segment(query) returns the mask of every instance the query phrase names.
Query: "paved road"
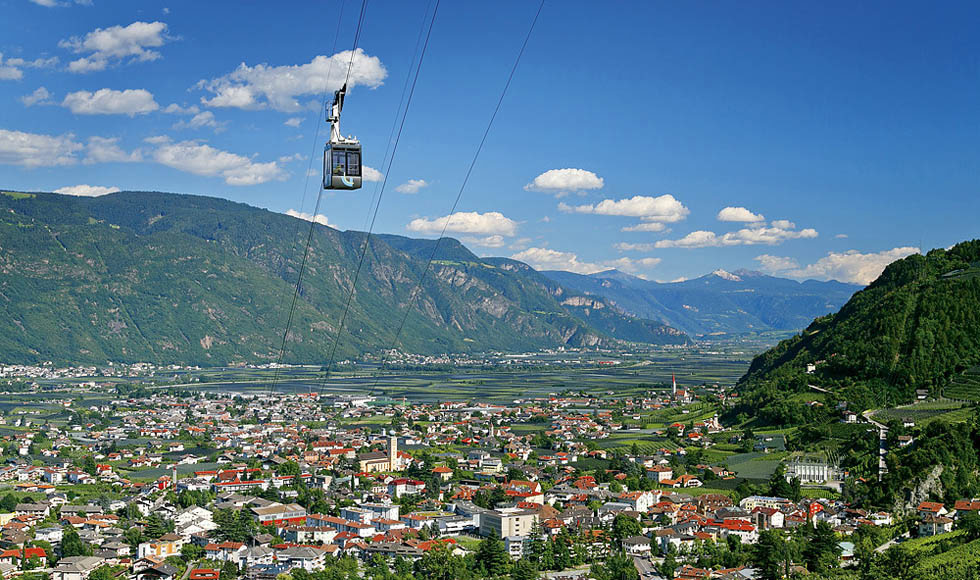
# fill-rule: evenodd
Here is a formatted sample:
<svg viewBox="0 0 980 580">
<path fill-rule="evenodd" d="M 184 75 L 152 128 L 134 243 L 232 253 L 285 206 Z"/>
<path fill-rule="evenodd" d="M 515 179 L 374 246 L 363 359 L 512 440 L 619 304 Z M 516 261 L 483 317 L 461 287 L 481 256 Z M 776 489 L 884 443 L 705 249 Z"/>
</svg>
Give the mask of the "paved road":
<svg viewBox="0 0 980 580">
<path fill-rule="evenodd" d="M 895 538 L 876 548 L 875 552 L 879 553 L 883 553 L 891 547 L 909 537 L 909 531 L 900 536 Z"/>
<path fill-rule="evenodd" d="M 879 463 L 878 478 L 879 482 L 887 471 L 887 465 L 885 459 L 887 452 L 887 437 L 888 427 L 872 419 L 872 416 L 875 410 L 867 410 L 862 413 L 863 418 L 879 430 Z"/>
</svg>

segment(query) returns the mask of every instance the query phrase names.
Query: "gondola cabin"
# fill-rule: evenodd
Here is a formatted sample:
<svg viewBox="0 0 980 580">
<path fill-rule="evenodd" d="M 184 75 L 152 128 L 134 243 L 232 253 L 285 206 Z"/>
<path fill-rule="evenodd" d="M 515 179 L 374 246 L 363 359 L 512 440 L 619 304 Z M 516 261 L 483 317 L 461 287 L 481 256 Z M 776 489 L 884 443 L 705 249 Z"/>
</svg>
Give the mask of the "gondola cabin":
<svg viewBox="0 0 980 580">
<path fill-rule="evenodd" d="M 359 141 L 350 141 L 335 143 L 327 143 L 324 152 L 323 189 L 342 190 L 352 190 L 361 188 L 362 182 L 361 147 Z"/>
</svg>

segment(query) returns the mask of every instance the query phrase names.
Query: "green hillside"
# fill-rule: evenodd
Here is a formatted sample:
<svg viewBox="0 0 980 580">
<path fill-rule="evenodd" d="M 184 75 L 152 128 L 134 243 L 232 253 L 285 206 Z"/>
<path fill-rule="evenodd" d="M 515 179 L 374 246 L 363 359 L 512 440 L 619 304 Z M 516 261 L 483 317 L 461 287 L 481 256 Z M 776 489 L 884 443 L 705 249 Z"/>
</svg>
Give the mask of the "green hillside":
<svg viewBox="0 0 980 580">
<path fill-rule="evenodd" d="M 810 392 L 808 385 L 820 386 L 858 410 L 911 402 L 917 389 L 928 389 L 932 395 L 941 395 L 945 389 L 960 398 L 973 399 L 975 374 L 966 371 L 980 362 L 980 240 L 960 243 L 949 250 L 937 249 L 923 255 L 913 255 L 890 264 L 876 281 L 852 297 L 837 313 L 817 319 L 798 335 L 757 357 L 738 385 L 743 396 L 739 410 L 773 423 L 791 423 L 804 421 L 808 413 L 801 398 L 791 399 L 796 394 Z M 807 364 L 816 364 L 815 373 L 806 374 Z"/>
<path fill-rule="evenodd" d="M 275 359 L 308 233 L 308 223 L 284 215 L 216 198 L 148 192 L 124 192 L 96 198 L 71 197 L 47 193 L 0 195 L 0 301 L 5 314 L 0 321 L 0 362 L 139 362 L 211 364 L 270 361 Z M 456 241 L 446 239 L 407 321 L 400 343 L 405 351 L 424 353 L 535 349 L 562 345 L 595 346 L 616 342 L 615 328 L 592 323 L 562 305 L 553 285 L 543 283 L 523 269 L 480 259 Z M 387 347 L 434 242 L 386 235 L 372 237 L 338 355 L 342 358 Z M 299 300 L 287 344 L 286 362 L 323 362 L 343 310 L 366 234 L 316 226 Z M 647 332 L 637 332 L 629 318 L 618 314 L 618 325 L 632 328 L 628 340 L 657 343 L 684 343 L 688 337 L 658 323 L 644 322 Z"/>
</svg>

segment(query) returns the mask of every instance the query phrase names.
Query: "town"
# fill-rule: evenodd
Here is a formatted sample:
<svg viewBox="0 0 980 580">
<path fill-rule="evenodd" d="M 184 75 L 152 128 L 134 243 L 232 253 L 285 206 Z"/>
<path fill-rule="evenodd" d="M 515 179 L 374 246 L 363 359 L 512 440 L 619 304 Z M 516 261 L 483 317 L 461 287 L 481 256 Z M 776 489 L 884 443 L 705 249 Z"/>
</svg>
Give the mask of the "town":
<svg viewBox="0 0 980 580">
<path fill-rule="evenodd" d="M 126 388 L 92 379 L 81 396 L 45 391 L 24 376 L 27 391 L 45 397 L 42 402 L 6 405 L 2 418 L 4 467 L 0 468 L 0 573 L 5 576 L 78 580 L 126 577 L 138 580 L 272 579 L 337 570 L 379 577 L 414 573 L 416 578 L 444 577 L 453 562 L 470 562 L 486 575 L 533 579 L 542 574 L 601 578 L 618 566 L 643 579 L 763 578 L 745 556 L 774 535 L 823 534 L 825 556 L 844 567 L 857 565 L 870 538 L 876 548 L 911 535 L 925 537 L 951 532 L 957 519 L 980 510 L 980 502 L 966 498 L 952 505 L 923 501 L 908 515 L 869 510 L 842 500 L 841 489 L 852 477 L 825 455 L 787 452 L 779 436 L 723 428 L 717 414 L 733 395 L 715 385 L 670 386 L 630 395 L 567 392 L 516 398 L 507 403 L 452 399 L 433 403 L 386 400 L 350 393 L 197 390 Z M 841 424 L 864 422 L 863 417 L 844 410 Z M 802 563 L 786 561 L 776 565 L 803 571 Z M 767 474 L 746 475 L 759 466 L 773 467 Z M 752 458 L 735 466 L 736 450 Z"/>
</svg>

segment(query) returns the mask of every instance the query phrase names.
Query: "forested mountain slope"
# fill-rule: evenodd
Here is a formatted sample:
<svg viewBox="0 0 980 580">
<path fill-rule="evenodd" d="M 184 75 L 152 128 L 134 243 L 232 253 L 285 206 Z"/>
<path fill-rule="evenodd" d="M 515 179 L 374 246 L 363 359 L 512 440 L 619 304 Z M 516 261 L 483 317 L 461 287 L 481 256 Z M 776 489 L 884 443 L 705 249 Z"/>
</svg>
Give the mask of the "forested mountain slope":
<svg viewBox="0 0 980 580">
<path fill-rule="evenodd" d="M 214 364 L 271 361 L 276 357 L 310 225 L 288 216 L 216 198 L 148 192 L 123 192 L 95 198 L 72 197 L 46 193 L 0 195 L 0 341 L 0 362 L 74 362 L 137 361 Z M 564 345 L 591 346 L 615 343 L 618 337 L 653 343 L 685 343 L 688 337 L 661 324 L 624 317 L 602 301 L 615 325 L 599 322 L 563 303 L 570 293 L 542 278 L 522 264 L 481 260 L 455 240 L 446 239 L 408 317 L 400 342 L 403 350 L 420 353 L 514 351 Z M 337 357 L 341 358 L 388 347 L 434 242 L 391 236 L 372 237 Z M 366 233 L 316 226 L 299 299 L 287 343 L 286 362 L 321 362 L 327 358 L 353 279 Z"/>
<path fill-rule="evenodd" d="M 738 385 L 742 395 L 741 409 L 776 423 L 795 422 L 805 412 L 800 401 L 791 401 L 792 395 L 806 391 L 809 383 L 830 390 L 837 398 L 848 401 L 851 408 L 861 409 L 910 402 L 916 389 L 928 389 L 935 395 L 957 375 L 980 361 L 980 239 L 961 243 L 948 250 L 936 249 L 924 256 L 916 254 L 890 264 L 872 284 L 856 294 L 836 313 L 815 320 L 803 332 L 755 358 L 749 370 Z M 817 365 L 812 375 L 806 372 L 808 363 Z"/>
</svg>

